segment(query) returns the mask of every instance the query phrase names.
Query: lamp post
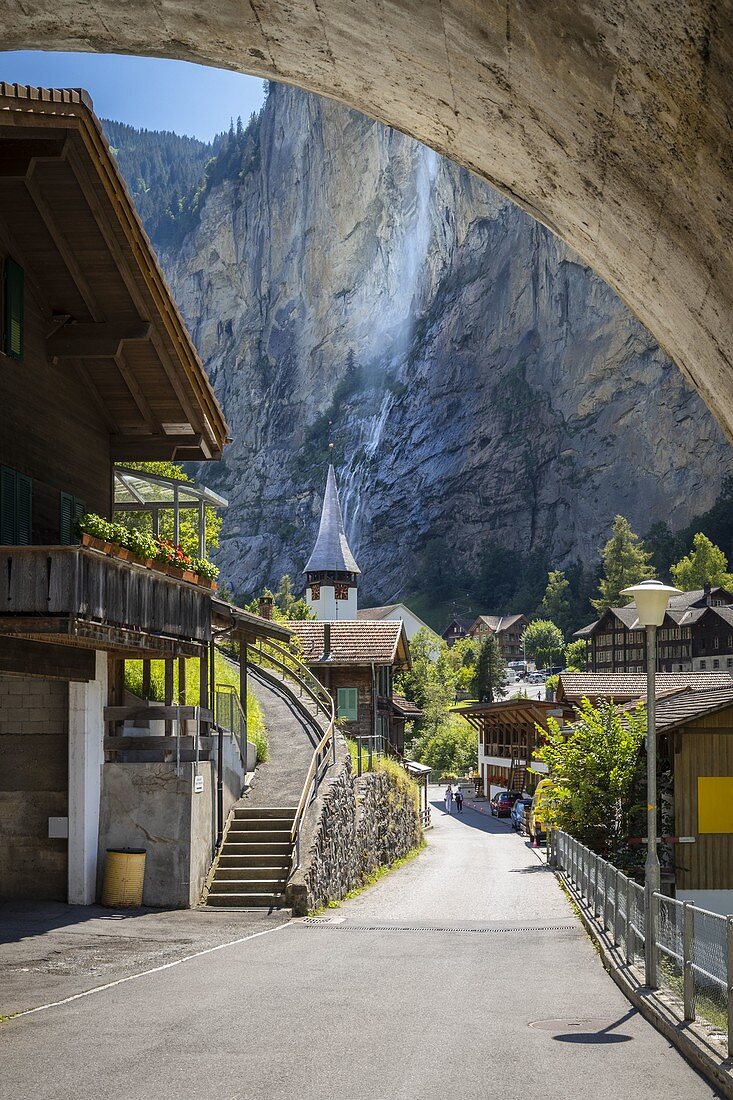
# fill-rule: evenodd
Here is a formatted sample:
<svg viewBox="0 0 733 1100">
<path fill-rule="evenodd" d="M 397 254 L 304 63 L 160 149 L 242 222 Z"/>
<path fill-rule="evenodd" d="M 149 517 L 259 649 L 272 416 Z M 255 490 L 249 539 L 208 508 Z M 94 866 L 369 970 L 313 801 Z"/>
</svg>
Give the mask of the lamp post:
<svg viewBox="0 0 733 1100">
<path fill-rule="evenodd" d="M 657 628 L 663 623 L 670 596 L 679 594 L 680 590 L 655 580 L 647 580 L 622 590 L 621 595 L 635 599 L 638 616 L 637 623 L 646 629 L 647 681 L 647 849 L 645 869 L 645 898 L 644 902 L 645 924 L 645 985 L 650 988 L 657 988 L 657 958 L 655 946 L 656 930 L 654 916 L 654 894 L 659 892 L 661 883 L 657 831 L 657 762 L 655 713 L 657 646 Z"/>
</svg>

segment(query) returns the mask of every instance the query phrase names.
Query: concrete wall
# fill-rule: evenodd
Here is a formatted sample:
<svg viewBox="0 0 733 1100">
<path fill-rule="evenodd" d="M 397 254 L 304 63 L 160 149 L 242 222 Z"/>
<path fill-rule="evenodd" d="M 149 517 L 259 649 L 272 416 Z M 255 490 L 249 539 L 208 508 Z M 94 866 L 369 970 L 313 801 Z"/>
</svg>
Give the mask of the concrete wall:
<svg viewBox="0 0 733 1100">
<path fill-rule="evenodd" d="M 301 915 L 332 900 L 339 900 L 363 883 L 366 877 L 380 866 L 386 866 L 409 853 L 422 841 L 422 832 L 418 808 L 412 797 L 388 773 L 377 771 L 355 779 L 347 749 L 341 740 L 335 769 L 308 810 L 301 837 L 301 866 L 292 877 L 286 895 L 286 901 L 296 915 Z"/>
<path fill-rule="evenodd" d="M 23 898 L 67 900 L 67 839 L 49 839 L 49 817 L 68 817 L 68 683 L 0 673 L 0 860 L 0 899 Z"/>
<path fill-rule="evenodd" d="M 216 805 L 217 761 L 211 760 L 198 764 L 198 774 L 203 778 L 204 790 L 200 794 L 194 791 L 195 764 L 181 764 L 179 777 L 172 763 L 106 763 L 104 767 L 99 842 L 99 865 L 97 888 L 101 892 L 107 848 L 126 847 L 147 849 L 143 905 L 183 908 L 198 905 L 214 852 L 217 828 Z M 225 821 L 234 802 L 242 795 L 243 777 L 238 747 L 233 737 L 224 736 L 223 803 Z M 247 756 L 254 766 L 256 747 L 250 744 Z"/>
<path fill-rule="evenodd" d="M 101 892 L 107 848 L 131 847 L 147 849 L 143 899 L 143 905 L 185 908 L 198 902 L 213 853 L 216 834 L 216 778 L 213 763 L 209 761 L 199 764 L 199 773 L 205 782 L 203 793 L 194 793 L 194 763 L 181 764 L 179 777 L 173 764 L 167 763 L 106 763 L 104 767 L 99 842 L 99 865 L 98 888 Z"/>
</svg>

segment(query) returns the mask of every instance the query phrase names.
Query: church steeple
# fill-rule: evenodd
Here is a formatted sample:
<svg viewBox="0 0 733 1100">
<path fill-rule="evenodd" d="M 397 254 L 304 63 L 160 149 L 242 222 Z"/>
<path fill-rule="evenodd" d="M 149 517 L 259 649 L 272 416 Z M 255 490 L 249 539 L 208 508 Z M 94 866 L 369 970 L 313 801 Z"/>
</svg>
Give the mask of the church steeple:
<svg viewBox="0 0 733 1100">
<path fill-rule="evenodd" d="M 318 534 L 313 550 L 304 570 L 307 582 L 306 601 L 320 620 L 355 619 L 357 608 L 357 579 L 361 572 L 354 558 L 346 538 L 333 465 L 329 464 L 327 480 Z"/>
</svg>

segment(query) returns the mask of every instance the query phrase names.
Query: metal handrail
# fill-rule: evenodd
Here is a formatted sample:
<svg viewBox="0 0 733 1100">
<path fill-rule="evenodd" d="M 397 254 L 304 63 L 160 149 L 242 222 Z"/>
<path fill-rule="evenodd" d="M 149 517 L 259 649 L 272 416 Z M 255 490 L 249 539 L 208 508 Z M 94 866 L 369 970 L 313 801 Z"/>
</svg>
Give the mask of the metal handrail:
<svg viewBox="0 0 733 1100">
<path fill-rule="evenodd" d="M 300 837 L 306 808 L 317 792 L 318 786 L 327 767 L 327 754 L 330 747 L 332 763 L 336 763 L 335 712 L 333 698 L 311 671 L 288 649 L 271 640 L 247 645 L 247 658 L 257 666 L 273 665 L 281 671 L 284 678 L 293 679 L 300 691 L 304 691 L 323 712 L 327 720 L 327 729 L 314 750 L 293 820 L 290 836 L 294 849 L 293 871 L 300 867 Z"/>
<path fill-rule="evenodd" d="M 727 1008 L 727 1039 L 729 1052 L 733 1052 L 733 918 L 656 892 L 652 895 L 651 927 L 641 929 L 635 918 L 631 897 L 636 892 L 638 905 L 644 889 L 631 878 L 581 844 L 577 839 L 557 829 L 553 829 L 549 838 L 555 866 L 563 873 L 579 905 L 587 910 L 612 937 L 614 943 L 625 950 L 627 966 L 632 966 L 636 955 L 634 938 L 643 944 L 650 935 L 654 952 L 674 961 L 681 970 L 683 1019 L 688 1022 L 696 1019 L 697 1012 L 695 975 L 699 976 L 723 990 Z M 714 944 L 721 955 L 721 964 L 717 974 L 697 959 L 698 945 L 704 949 Z M 671 943 L 663 937 L 660 913 L 663 906 L 673 915 L 670 926 L 676 930 Z M 717 934 L 696 931 L 696 917 L 703 917 L 718 924 Z M 660 968 L 658 972 L 661 984 L 679 996 L 680 990 L 668 976 Z M 714 1017 L 708 1017 L 708 1021 L 718 1024 Z"/>
<path fill-rule="evenodd" d="M 300 661 L 291 651 L 273 640 L 264 641 L 258 640 L 256 644 L 248 643 L 247 648 L 248 656 L 256 664 L 271 664 L 278 668 L 287 676 L 293 679 L 299 687 L 303 689 L 323 711 L 326 717 L 335 722 L 335 711 L 332 696 L 307 666 Z M 291 661 L 295 668 L 286 663 Z"/>
<path fill-rule="evenodd" d="M 239 694 L 232 684 L 216 683 L 214 693 L 214 725 L 223 728 L 233 735 L 237 743 L 243 768 L 246 772 L 246 741 L 247 719 L 240 700 Z M 226 695 L 233 709 L 231 726 L 227 725 L 220 721 L 220 710 L 219 695 Z M 238 730 L 234 717 L 234 713 L 238 713 L 240 722 Z"/>
</svg>

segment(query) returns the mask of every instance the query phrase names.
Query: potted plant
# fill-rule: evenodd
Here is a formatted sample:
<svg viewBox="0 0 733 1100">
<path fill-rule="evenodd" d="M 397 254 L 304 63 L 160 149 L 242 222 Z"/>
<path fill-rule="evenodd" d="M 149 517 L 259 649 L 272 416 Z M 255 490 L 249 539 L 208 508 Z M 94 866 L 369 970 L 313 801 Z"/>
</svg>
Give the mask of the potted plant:
<svg viewBox="0 0 733 1100">
<path fill-rule="evenodd" d="M 77 528 L 81 536 L 82 545 L 88 546 L 105 553 L 109 553 L 113 544 L 112 531 L 113 524 L 97 515 L 90 513 L 86 513 L 77 518 Z"/>
<path fill-rule="evenodd" d="M 136 528 L 131 528 L 127 533 L 126 545 L 131 552 L 135 562 L 149 569 L 152 568 L 158 548 L 156 539 L 151 535 Z"/>
<path fill-rule="evenodd" d="M 197 583 L 202 586 L 213 590 L 217 588 L 218 568 L 211 562 L 205 559 L 194 559 L 192 565 L 197 578 Z"/>
</svg>

